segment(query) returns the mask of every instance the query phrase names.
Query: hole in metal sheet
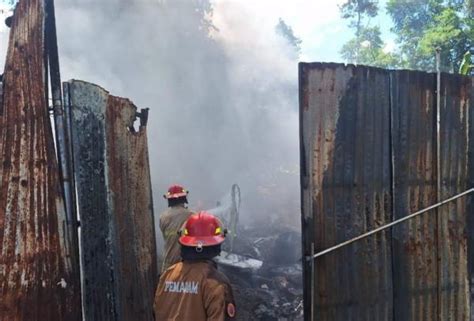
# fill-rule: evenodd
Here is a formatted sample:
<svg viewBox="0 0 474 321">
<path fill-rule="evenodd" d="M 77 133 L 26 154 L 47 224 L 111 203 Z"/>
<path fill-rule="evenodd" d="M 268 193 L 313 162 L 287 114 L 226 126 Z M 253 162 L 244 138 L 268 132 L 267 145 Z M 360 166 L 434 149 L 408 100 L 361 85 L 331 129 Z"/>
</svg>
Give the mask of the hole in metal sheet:
<svg viewBox="0 0 474 321">
<path fill-rule="evenodd" d="M 145 109 L 141 109 L 141 111 L 135 113 L 135 119 L 132 125 L 132 126 L 129 127 L 130 132 L 134 133 L 138 133 L 139 132 L 141 128 L 146 127 L 148 120 L 148 113 L 149 109 L 147 108 Z"/>
<path fill-rule="evenodd" d="M 129 126 L 129 131 L 133 133 L 138 133 L 140 130 L 140 124 L 138 116 L 137 118 L 136 116 L 131 126 Z"/>
</svg>

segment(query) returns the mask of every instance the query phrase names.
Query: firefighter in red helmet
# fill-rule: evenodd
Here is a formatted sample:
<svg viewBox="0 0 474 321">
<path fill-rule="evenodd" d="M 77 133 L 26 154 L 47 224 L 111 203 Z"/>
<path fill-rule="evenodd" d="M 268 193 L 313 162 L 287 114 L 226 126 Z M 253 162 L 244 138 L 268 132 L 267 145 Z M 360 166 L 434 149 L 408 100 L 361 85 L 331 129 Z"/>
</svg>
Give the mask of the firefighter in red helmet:
<svg viewBox="0 0 474 321">
<path fill-rule="evenodd" d="M 227 277 L 217 270 L 217 265 L 212 259 L 220 254 L 221 243 L 225 240 L 225 231 L 220 221 L 214 215 L 204 212 L 191 215 L 182 229 L 180 239 L 182 261 L 170 267 L 161 275 L 156 292 L 154 304 L 155 321 L 219 321 L 234 320 L 236 313 L 235 304 L 231 287 Z"/>
<path fill-rule="evenodd" d="M 179 236 L 178 233 L 184 223 L 192 213 L 187 207 L 188 202 L 187 197 L 188 191 L 183 187 L 179 185 L 171 185 L 164 197 L 168 202 L 168 207 L 160 216 L 159 223 L 165 244 L 164 247 L 164 253 L 163 262 L 161 270 L 162 272 L 172 265 L 180 261 L 180 251 L 178 241 Z"/>
</svg>

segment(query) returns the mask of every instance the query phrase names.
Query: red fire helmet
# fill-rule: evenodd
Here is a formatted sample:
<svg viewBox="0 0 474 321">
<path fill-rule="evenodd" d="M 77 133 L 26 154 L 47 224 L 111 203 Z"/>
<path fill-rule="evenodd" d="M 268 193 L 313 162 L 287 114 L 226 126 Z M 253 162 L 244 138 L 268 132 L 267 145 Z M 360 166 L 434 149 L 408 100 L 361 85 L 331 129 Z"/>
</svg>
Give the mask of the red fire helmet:
<svg viewBox="0 0 474 321">
<path fill-rule="evenodd" d="M 167 193 L 163 195 L 165 199 L 170 199 L 182 197 L 187 196 L 188 192 L 185 188 L 180 185 L 173 185 L 171 186 L 170 186 Z"/>
<path fill-rule="evenodd" d="M 181 234 L 179 241 L 183 246 L 198 247 L 214 246 L 223 243 L 225 238 L 225 231 L 220 220 L 212 214 L 203 211 L 196 214 L 191 215 L 186 222 L 183 229 L 181 230 Z"/>
</svg>

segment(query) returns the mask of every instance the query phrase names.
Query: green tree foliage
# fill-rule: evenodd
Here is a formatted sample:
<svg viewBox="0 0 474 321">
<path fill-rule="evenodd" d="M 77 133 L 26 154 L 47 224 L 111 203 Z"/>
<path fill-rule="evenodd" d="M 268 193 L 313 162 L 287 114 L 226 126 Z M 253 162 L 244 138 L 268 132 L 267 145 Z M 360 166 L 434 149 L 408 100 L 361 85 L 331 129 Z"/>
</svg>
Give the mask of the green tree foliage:
<svg viewBox="0 0 474 321">
<path fill-rule="evenodd" d="M 457 71 L 465 53 L 473 44 L 474 39 L 473 28 L 473 15 L 474 5 L 472 0 L 388 0 L 386 9 L 394 24 L 393 31 L 397 36 L 399 44 L 399 53 L 401 66 L 414 69 L 435 70 L 435 53 L 437 47 L 441 50 L 441 67 L 447 71 Z"/>
<path fill-rule="evenodd" d="M 389 67 L 395 65 L 397 62 L 396 58 L 391 54 L 384 51 L 385 45 L 381 38 L 380 28 L 377 26 L 372 27 L 365 27 L 360 29 L 359 36 L 352 39 L 345 44 L 340 51 L 341 55 L 346 61 L 367 65 L 372 65 L 380 67 Z"/>
<path fill-rule="evenodd" d="M 349 26 L 355 29 L 355 38 L 346 43 L 341 50 L 341 56 L 350 62 L 387 67 L 398 67 L 433 71 L 436 65 L 435 56 L 436 49 L 440 48 L 442 69 L 446 71 L 457 72 L 465 54 L 474 44 L 474 0 L 387 0 L 385 9 L 393 22 L 392 32 L 397 36 L 398 50 L 394 53 L 385 53 L 383 39 L 378 28 L 370 25 L 370 18 L 376 16 L 380 9 L 378 4 L 373 1 L 351 0 L 340 7 L 342 17 L 349 20 Z"/>
<path fill-rule="evenodd" d="M 474 69 L 474 65 L 472 61 L 472 55 L 468 50 L 464 55 L 459 68 L 459 73 L 463 75 L 471 75 Z"/>
<path fill-rule="evenodd" d="M 350 20 L 350 26 L 356 29 L 356 37 L 360 34 L 362 26 L 363 19 L 369 17 L 375 17 L 378 12 L 378 5 L 377 1 L 371 0 L 350 0 L 340 6 L 341 13 L 343 18 Z"/>
<path fill-rule="evenodd" d="M 381 67 L 389 67 L 394 65 L 397 61 L 393 55 L 384 51 L 385 44 L 382 39 L 379 26 L 370 26 L 370 19 L 378 14 L 378 2 L 373 0 L 351 0 L 340 6 L 341 15 L 345 19 L 349 20 L 349 25 L 355 32 L 355 37 L 347 42 L 340 50 L 340 54 L 347 62 L 360 64 L 373 65 Z"/>
</svg>

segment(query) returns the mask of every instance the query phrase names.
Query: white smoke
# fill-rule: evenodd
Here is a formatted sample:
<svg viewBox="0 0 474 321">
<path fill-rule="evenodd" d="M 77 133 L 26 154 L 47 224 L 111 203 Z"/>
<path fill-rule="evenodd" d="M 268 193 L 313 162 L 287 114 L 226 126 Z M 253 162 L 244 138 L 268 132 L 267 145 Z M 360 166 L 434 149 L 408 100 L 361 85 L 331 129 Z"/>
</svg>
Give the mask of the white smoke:
<svg viewBox="0 0 474 321">
<path fill-rule="evenodd" d="M 189 190 L 190 207 L 199 209 L 212 208 L 220 198 L 228 193 L 233 183 L 239 184 L 242 191 L 241 220 L 283 221 L 295 227 L 299 227 L 299 168 L 297 94 L 297 58 L 293 47 L 274 30 L 278 20 L 261 23 L 248 8 L 236 2 L 218 1 L 214 6 L 206 0 L 180 0 L 170 1 L 136 0 L 132 1 L 118 0 L 85 1 L 81 0 L 55 0 L 62 80 L 81 79 L 101 85 L 113 94 L 130 98 L 140 108 L 150 107 L 148 131 L 156 217 L 166 206 L 162 194 L 171 183 L 184 184 Z M 2 43 L 5 33 L 0 33 Z"/>
</svg>

